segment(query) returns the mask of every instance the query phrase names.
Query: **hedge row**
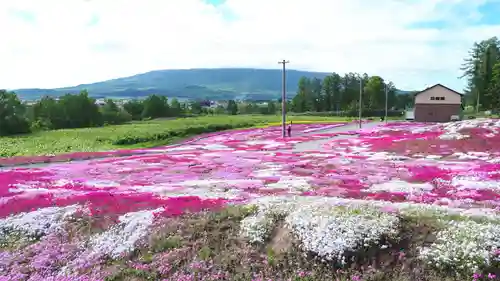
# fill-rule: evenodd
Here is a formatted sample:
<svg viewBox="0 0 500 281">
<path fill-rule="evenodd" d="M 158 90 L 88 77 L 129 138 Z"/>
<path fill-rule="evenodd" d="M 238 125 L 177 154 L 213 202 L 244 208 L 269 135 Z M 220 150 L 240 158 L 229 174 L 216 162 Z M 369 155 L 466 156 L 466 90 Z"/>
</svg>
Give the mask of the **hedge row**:
<svg viewBox="0 0 500 281">
<path fill-rule="evenodd" d="M 291 113 L 290 114 L 298 116 L 320 116 L 343 117 L 350 117 L 354 118 L 359 116 L 359 111 L 353 110 L 349 111 L 338 111 L 316 112 Z M 381 117 L 385 116 L 385 110 L 369 110 L 367 109 L 362 111 L 362 117 Z M 404 111 L 398 110 L 388 110 L 387 115 L 389 117 L 400 117 L 404 115 Z"/>
<path fill-rule="evenodd" d="M 178 128 L 158 133 L 155 133 L 143 136 L 133 135 L 121 136 L 113 141 L 112 142 L 113 145 L 131 145 L 141 143 L 154 142 L 176 138 L 180 138 L 199 134 L 208 133 L 231 129 L 240 128 L 250 127 L 255 125 L 255 123 L 249 122 L 240 122 L 242 123 L 224 124 L 205 124 L 197 126 L 196 125 L 183 128 Z"/>
</svg>

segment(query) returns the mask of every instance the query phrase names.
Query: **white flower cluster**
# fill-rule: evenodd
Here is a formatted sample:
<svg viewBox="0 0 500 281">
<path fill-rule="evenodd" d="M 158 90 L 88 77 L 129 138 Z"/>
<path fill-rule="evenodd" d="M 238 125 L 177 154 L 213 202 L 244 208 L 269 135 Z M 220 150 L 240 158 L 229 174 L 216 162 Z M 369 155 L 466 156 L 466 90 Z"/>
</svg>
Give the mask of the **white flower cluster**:
<svg viewBox="0 0 500 281">
<path fill-rule="evenodd" d="M 105 232 L 90 237 L 89 243 L 91 254 L 100 255 L 108 255 L 113 258 L 118 258 L 122 254 L 132 251 L 135 247 L 135 243 L 149 233 L 150 226 L 153 224 L 154 214 L 155 213 L 162 210 L 160 207 L 159 209 L 134 212 L 128 213 L 119 217 L 119 223 L 113 226 Z"/>
<path fill-rule="evenodd" d="M 389 237 L 393 239 L 397 239 L 399 232 L 399 219 L 397 216 L 371 208 L 333 207 L 327 206 L 296 210 L 286 217 L 286 223 L 301 242 L 304 250 L 314 252 L 324 259 L 341 261 L 344 264 L 346 254 L 350 252 L 355 252 L 365 247 L 377 245 L 382 237 Z M 381 247 L 387 247 L 382 244 Z"/>
<path fill-rule="evenodd" d="M 269 196 L 256 198 L 249 203 L 256 207 L 258 211 L 256 215 L 248 217 L 242 221 L 241 234 L 253 242 L 262 242 L 266 240 L 275 226 L 278 218 L 285 218 L 286 225 L 301 242 L 304 250 L 313 252 L 325 259 L 333 259 L 343 263 L 346 255 L 350 252 L 358 251 L 365 247 L 377 245 L 382 237 L 386 237 L 397 240 L 399 232 L 399 218 L 394 213 L 406 216 L 417 217 L 430 217 L 441 218 L 442 223 L 450 224 L 448 228 L 439 233 L 435 244 L 421 251 L 421 258 L 437 266 L 456 266 L 458 270 L 472 270 L 495 259 L 494 255 L 500 248 L 500 215 L 495 209 L 485 208 L 478 208 L 466 209 L 409 202 L 395 203 L 380 201 L 340 198 L 336 197 Z M 476 219 L 485 223 L 472 221 Z M 381 249 L 387 245 L 380 245 Z"/>
<path fill-rule="evenodd" d="M 425 192 L 429 192 L 433 190 L 434 186 L 429 183 L 410 183 L 405 181 L 399 180 L 393 180 L 377 184 L 373 184 L 373 185 L 364 191 L 373 192 L 401 192 L 410 194 L 415 195 L 421 194 Z"/>
<path fill-rule="evenodd" d="M 281 176 L 282 174 L 283 168 L 282 166 L 278 164 L 265 162 L 266 163 L 262 163 L 259 165 L 260 167 L 252 171 L 252 173 L 248 176 L 251 176 L 257 178 L 261 178 L 277 176 Z"/>
<path fill-rule="evenodd" d="M 283 217 L 289 214 L 301 206 L 311 205 L 316 203 L 320 199 L 325 197 L 317 197 L 287 196 L 264 196 L 256 198 L 250 202 L 251 205 L 255 205 L 258 209 L 259 213 L 263 213 L 269 215 L 274 215 Z"/>
<path fill-rule="evenodd" d="M 456 156 L 459 160 L 481 160 L 485 161 L 489 160 L 491 155 L 489 153 L 485 152 L 478 152 L 470 151 L 466 153 L 458 152 L 457 152 L 452 155 Z"/>
<path fill-rule="evenodd" d="M 266 184 L 266 188 L 273 189 L 285 189 L 289 191 L 290 193 L 297 192 L 301 192 L 306 191 L 311 189 L 311 185 L 308 183 L 309 177 L 286 176 L 282 176 L 277 183 Z"/>
<path fill-rule="evenodd" d="M 435 205 L 412 202 L 401 202 L 395 203 L 387 201 L 377 200 L 371 200 L 355 199 L 335 197 L 307 196 L 264 196 L 251 200 L 249 203 L 257 206 L 259 210 L 264 210 L 271 213 L 278 212 L 282 214 L 288 214 L 294 210 L 306 206 L 311 206 L 315 205 L 320 206 L 348 206 L 364 208 L 364 207 L 383 208 L 391 208 L 397 210 L 399 213 L 410 216 L 426 216 L 430 217 L 453 216 L 458 216 L 466 218 L 478 218 L 487 220 L 500 222 L 500 213 L 494 209 L 488 208 L 473 208 L 469 209 L 457 208 L 441 205 Z"/>
<path fill-rule="evenodd" d="M 248 216 L 240 222 L 240 235 L 248 239 L 251 243 L 260 242 L 260 243 L 264 242 L 273 229 L 278 218 L 283 217 L 287 215 L 297 208 L 297 202 L 289 197 L 263 197 L 256 199 L 260 201 L 254 201 L 255 205 L 251 204 L 259 209 L 255 215 Z"/>
<path fill-rule="evenodd" d="M 255 215 L 246 218 L 242 221 L 241 230 L 243 235 L 253 242 L 263 242 L 273 229 L 278 217 L 285 217 L 285 224 L 300 241 L 304 250 L 313 252 L 325 259 L 334 260 L 345 262 L 345 254 L 366 247 L 376 245 L 383 236 L 396 240 L 399 232 L 399 218 L 392 214 L 382 212 L 375 208 L 363 207 L 359 204 L 347 205 L 341 205 L 334 201 L 326 198 L 306 197 L 266 197 L 254 201 L 260 211 Z"/>
<path fill-rule="evenodd" d="M 439 139 L 448 140 L 456 140 L 468 138 L 471 136 L 460 133 L 462 132 L 460 131 L 466 129 L 481 128 L 485 128 L 493 131 L 492 133 L 484 135 L 487 137 L 492 137 L 499 133 L 500 125 L 500 120 L 491 119 L 485 118 L 477 118 L 479 119 L 465 120 L 459 121 L 433 125 L 428 125 L 416 124 L 408 123 L 408 126 L 394 127 L 393 126 L 387 127 L 381 126 L 375 129 L 380 132 L 389 131 L 408 131 L 414 134 L 420 133 L 431 132 L 439 132 L 443 133 L 439 136 Z"/>
<path fill-rule="evenodd" d="M 0 219 L 0 238 L 5 238 L 12 233 L 17 233 L 29 237 L 45 235 L 52 232 L 60 229 L 64 223 L 64 221 L 75 213 L 78 207 L 75 204 L 70 206 L 62 207 L 47 207 L 30 212 L 22 213 L 2 219 Z"/>
<path fill-rule="evenodd" d="M 494 121 L 491 119 L 487 119 L 479 118 L 481 119 L 466 120 L 455 122 L 445 123 L 440 129 L 445 132 L 438 138 L 447 140 L 468 138 L 470 136 L 461 134 L 460 131 L 466 129 L 481 128 L 485 128 L 490 129 L 497 133 L 497 129 L 500 128 L 500 121 Z"/>
<path fill-rule="evenodd" d="M 457 191 L 458 190 L 487 190 L 500 191 L 500 181 L 486 180 L 479 177 L 469 176 L 470 177 L 463 176 L 459 176 L 451 179 L 451 185 L 455 187 Z"/>
<path fill-rule="evenodd" d="M 259 213 L 259 214 L 246 217 L 240 223 L 240 235 L 247 239 L 251 243 L 263 243 L 273 229 L 275 225 L 276 221 L 274 216 L 271 216 L 264 213 Z"/>
<path fill-rule="evenodd" d="M 450 221 L 448 227 L 437 234 L 436 241 L 428 247 L 421 249 L 420 258 L 437 267 L 452 267 L 460 270 L 473 272 L 482 266 L 489 266 L 493 258 L 493 252 L 500 248 L 500 225 L 495 223 L 480 223 L 470 220 L 464 221 Z"/>
</svg>

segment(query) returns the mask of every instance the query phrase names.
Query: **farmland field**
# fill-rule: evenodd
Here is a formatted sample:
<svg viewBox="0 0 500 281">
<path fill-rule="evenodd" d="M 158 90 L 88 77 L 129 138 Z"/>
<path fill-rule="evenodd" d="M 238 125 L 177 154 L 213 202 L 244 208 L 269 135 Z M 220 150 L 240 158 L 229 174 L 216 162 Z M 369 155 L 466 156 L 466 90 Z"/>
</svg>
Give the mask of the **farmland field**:
<svg viewBox="0 0 500 281">
<path fill-rule="evenodd" d="M 132 155 L 48 165 L 37 168 L 5 168 L 0 171 L 0 247 L 0 280 L 304 280 L 497 280 L 500 273 L 500 120 L 477 119 L 444 124 L 393 122 L 385 124 L 367 123 L 361 131 L 348 122 L 294 125 L 292 138 L 281 139 L 280 127 L 253 128 L 216 133 L 178 145 L 131 150 Z M 309 149 L 297 150 L 292 148 L 309 142 Z"/>
</svg>

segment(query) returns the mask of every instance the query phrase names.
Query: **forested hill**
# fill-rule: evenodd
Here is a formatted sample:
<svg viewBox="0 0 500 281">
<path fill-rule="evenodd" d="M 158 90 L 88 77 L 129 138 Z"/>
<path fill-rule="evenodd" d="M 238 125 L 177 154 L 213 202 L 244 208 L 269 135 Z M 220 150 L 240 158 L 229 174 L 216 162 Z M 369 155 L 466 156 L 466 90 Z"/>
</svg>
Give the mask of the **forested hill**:
<svg viewBox="0 0 500 281">
<path fill-rule="evenodd" d="M 279 99 L 281 92 L 281 85 L 282 74 L 280 69 L 223 68 L 218 69 L 158 70 L 132 76 L 94 83 L 55 89 L 22 89 L 14 90 L 20 98 L 27 100 L 34 100 L 46 95 L 59 96 L 68 93 L 76 94 L 85 88 L 92 97 L 129 98 L 136 98 L 145 97 L 152 94 L 156 94 L 179 98 L 192 99 L 226 100 L 233 99 L 262 100 Z M 292 98 L 297 91 L 298 80 L 302 77 L 323 79 L 331 73 L 314 72 L 294 70 L 287 70 L 287 87 L 288 97 Z"/>
<path fill-rule="evenodd" d="M 83 89 L 87 89 L 90 95 L 94 97 L 144 97 L 154 93 L 171 97 L 197 99 L 207 98 L 213 100 L 241 99 L 264 100 L 275 99 L 280 96 L 282 86 L 281 81 L 282 74 L 280 69 L 221 68 L 222 69 L 158 70 L 132 76 L 95 83 L 55 89 L 25 89 L 13 90 L 23 99 L 36 99 L 45 95 L 57 96 L 68 93 L 77 93 Z M 287 92 L 295 94 L 300 77 L 317 78 L 324 79 L 329 73 L 312 72 L 293 70 L 287 70 Z"/>
</svg>

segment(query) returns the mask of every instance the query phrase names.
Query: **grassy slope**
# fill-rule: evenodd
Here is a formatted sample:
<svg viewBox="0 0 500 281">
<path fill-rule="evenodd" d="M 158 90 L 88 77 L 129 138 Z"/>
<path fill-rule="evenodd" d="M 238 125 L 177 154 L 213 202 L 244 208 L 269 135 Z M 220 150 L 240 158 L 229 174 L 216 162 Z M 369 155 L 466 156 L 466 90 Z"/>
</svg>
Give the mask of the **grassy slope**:
<svg viewBox="0 0 500 281">
<path fill-rule="evenodd" d="M 169 144 L 184 138 L 198 134 L 236 128 L 240 128 L 273 124 L 279 124 L 281 116 L 243 115 L 235 116 L 212 116 L 171 120 L 158 120 L 138 122 L 122 125 L 101 127 L 97 128 L 69 129 L 40 132 L 27 135 L 0 138 L 0 157 L 47 155 L 74 152 L 80 152 L 101 151 L 125 148 L 150 147 Z M 312 121 L 323 122 L 340 121 L 345 119 L 326 117 L 294 116 L 290 116 L 288 120 L 297 121 Z"/>
</svg>

